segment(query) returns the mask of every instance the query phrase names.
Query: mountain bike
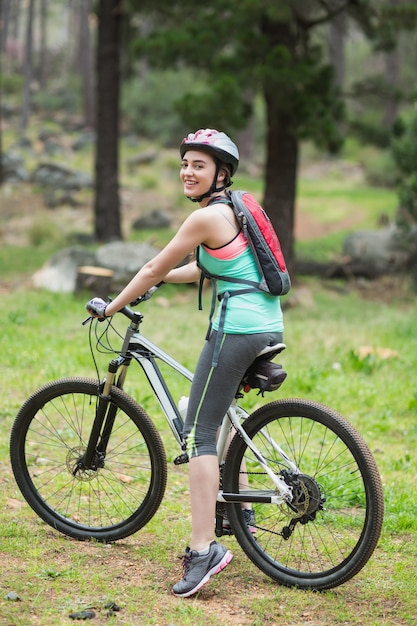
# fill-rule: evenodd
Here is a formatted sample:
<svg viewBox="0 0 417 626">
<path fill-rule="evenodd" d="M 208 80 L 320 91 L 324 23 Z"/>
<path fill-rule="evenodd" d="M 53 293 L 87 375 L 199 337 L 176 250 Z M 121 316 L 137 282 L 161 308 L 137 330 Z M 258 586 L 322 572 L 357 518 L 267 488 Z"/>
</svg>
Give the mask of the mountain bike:
<svg viewBox="0 0 417 626">
<path fill-rule="evenodd" d="M 216 535 L 233 534 L 246 555 L 265 574 L 283 585 L 320 590 L 332 588 L 348 581 L 364 567 L 377 545 L 383 521 L 383 491 L 375 460 L 363 439 L 349 422 L 332 409 L 311 400 L 299 399 L 280 399 L 266 403 L 249 415 L 241 405 L 245 384 L 243 380 L 222 423 L 217 444 L 221 478 L 214 524 Z M 93 333 L 97 338 L 96 348 L 105 346 L 113 355 L 104 379 L 72 377 L 49 382 L 30 396 L 21 407 L 13 424 L 10 441 L 11 462 L 15 478 L 23 496 L 38 516 L 59 532 L 79 540 L 94 539 L 105 542 L 114 542 L 136 533 L 148 523 L 157 511 L 165 492 L 167 477 L 167 460 L 164 445 L 155 424 L 145 411 L 123 388 L 132 361 L 138 363 L 142 371 L 140 393 L 148 397 L 151 389 L 160 406 L 178 446 L 177 466 L 188 461 L 182 434 L 183 423 L 181 414 L 158 364 L 163 362 L 191 383 L 194 374 L 140 333 L 144 315 L 125 306 L 120 312 L 130 320 L 123 337 L 109 319 L 101 326 L 90 318 L 90 348 L 94 358 Z M 247 527 L 241 503 L 250 503 L 255 513 L 255 527 Z M 280 343 L 258 358 L 271 360 L 286 347 Z M 118 351 L 111 346 L 114 332 L 123 343 Z M 226 514 L 231 530 L 223 530 L 223 519 Z M 149 296 L 142 296 L 135 304 L 144 301 Z"/>
</svg>

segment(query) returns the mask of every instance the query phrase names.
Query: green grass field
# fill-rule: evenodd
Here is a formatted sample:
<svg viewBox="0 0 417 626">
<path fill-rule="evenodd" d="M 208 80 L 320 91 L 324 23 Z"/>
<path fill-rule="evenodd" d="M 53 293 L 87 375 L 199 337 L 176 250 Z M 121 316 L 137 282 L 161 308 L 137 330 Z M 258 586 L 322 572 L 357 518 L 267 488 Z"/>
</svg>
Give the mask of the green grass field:
<svg viewBox="0 0 417 626">
<path fill-rule="evenodd" d="M 189 538 L 190 518 L 187 467 L 171 464 L 178 451 L 159 408 L 133 365 L 126 387 L 159 426 L 170 464 L 166 496 L 157 514 L 141 532 L 113 545 L 75 541 L 60 535 L 37 518 L 21 496 L 11 471 L 9 459 L 9 436 L 14 417 L 26 397 L 46 381 L 65 376 L 96 376 L 89 349 L 84 307 L 88 294 L 72 295 L 35 291 L 30 286 L 29 277 L 60 246 L 63 239 L 41 239 L 37 246 L 4 244 L 0 249 L 2 339 L 0 425 L 0 492 L 3 505 L 0 514 L 0 555 L 2 567 L 0 586 L 0 626 L 60 626 L 74 623 L 69 614 L 88 608 L 95 610 L 94 624 L 182 626 L 187 625 L 383 626 L 415 624 L 417 608 L 417 532 L 415 490 L 417 475 L 417 385 L 416 297 L 406 279 L 395 277 L 374 282 L 325 282 L 299 277 L 288 297 L 284 298 L 286 350 L 280 359 L 289 376 L 280 390 L 262 401 L 283 397 L 302 397 L 317 400 L 339 411 L 361 432 L 377 461 L 384 487 L 386 512 L 381 540 L 371 560 L 353 580 L 329 592 L 315 593 L 280 587 L 251 564 L 232 537 L 224 540 L 236 555 L 231 565 L 196 597 L 187 601 L 174 598 L 169 591 L 182 572 L 179 558 Z M 198 311 L 195 288 L 167 286 L 140 308 L 145 315 L 143 333 L 192 370 L 205 337 L 210 296 L 207 292 L 203 313 Z M 381 212 L 395 213 L 395 195 L 344 180 L 334 183 L 306 180 L 300 182 L 300 205 L 310 218 L 327 224 L 342 221 L 356 210 L 355 227 L 371 227 Z M 345 228 L 311 241 L 298 242 L 300 251 L 321 257 L 324 245 L 328 254 L 336 254 Z M 187 393 L 187 384 L 164 370 L 175 398 Z M 245 397 L 244 406 L 252 410 L 263 400 L 253 393 Z M 98 354 L 98 369 L 103 376 L 110 355 Z M 153 234 L 162 242 L 170 234 L 166 232 Z M 120 612 L 107 608 L 112 601 L 120 607 Z M 2 221 L 2 233 L 7 233 L 8 224 Z M 237 186 L 248 187 L 244 178 Z M 122 329 L 123 318 L 115 323 Z"/>
</svg>

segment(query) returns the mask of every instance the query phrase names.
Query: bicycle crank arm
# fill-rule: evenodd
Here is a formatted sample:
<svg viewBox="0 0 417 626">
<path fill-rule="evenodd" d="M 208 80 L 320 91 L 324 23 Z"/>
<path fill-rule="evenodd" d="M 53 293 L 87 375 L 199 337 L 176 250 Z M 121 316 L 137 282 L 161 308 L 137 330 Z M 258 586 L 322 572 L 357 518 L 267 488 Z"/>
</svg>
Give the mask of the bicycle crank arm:
<svg viewBox="0 0 417 626">
<path fill-rule="evenodd" d="M 266 503 L 280 505 L 286 502 L 286 498 L 282 496 L 275 493 L 271 493 L 265 494 L 248 491 L 249 492 L 242 492 L 238 494 L 234 493 L 227 493 L 219 491 L 217 499 L 217 502 L 228 503 L 236 502 L 255 503 Z"/>
</svg>

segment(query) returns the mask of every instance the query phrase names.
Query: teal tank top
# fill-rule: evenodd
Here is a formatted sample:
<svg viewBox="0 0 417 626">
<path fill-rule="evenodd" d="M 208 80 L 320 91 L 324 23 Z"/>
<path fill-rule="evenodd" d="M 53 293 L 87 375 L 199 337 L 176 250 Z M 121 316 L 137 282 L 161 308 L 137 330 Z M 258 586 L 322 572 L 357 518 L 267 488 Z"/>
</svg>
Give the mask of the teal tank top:
<svg viewBox="0 0 417 626">
<path fill-rule="evenodd" d="M 228 299 L 223 327 L 223 332 L 233 334 L 251 334 L 265 332 L 283 332 L 283 317 L 279 297 L 260 291 L 251 292 L 234 296 Z M 225 255 L 224 252 L 229 246 L 233 248 L 236 238 L 218 250 L 212 250 L 202 245 L 199 249 L 199 259 L 208 272 L 215 275 L 227 276 L 259 282 L 260 278 L 252 252 L 247 244 L 235 255 Z M 217 279 L 217 291 L 219 295 L 227 291 L 231 292 L 241 290 L 243 285 Z M 213 325 L 214 330 L 219 330 L 220 308 L 219 306 Z M 223 258 L 219 258 L 219 250 Z"/>
</svg>

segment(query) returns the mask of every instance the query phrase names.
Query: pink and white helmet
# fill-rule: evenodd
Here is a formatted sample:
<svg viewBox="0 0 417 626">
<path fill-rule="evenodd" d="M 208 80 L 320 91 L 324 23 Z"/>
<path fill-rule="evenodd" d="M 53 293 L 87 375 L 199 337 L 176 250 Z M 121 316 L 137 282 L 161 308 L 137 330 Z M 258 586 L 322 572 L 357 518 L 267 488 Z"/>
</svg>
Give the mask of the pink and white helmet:
<svg viewBox="0 0 417 626">
<path fill-rule="evenodd" d="M 231 175 L 233 176 L 237 169 L 239 162 L 239 153 L 236 145 L 225 133 L 212 129 L 200 129 L 184 138 L 180 146 L 180 152 L 182 159 L 187 149 L 195 149 L 204 151 L 209 153 L 222 162 L 230 165 L 231 169 Z"/>
</svg>

